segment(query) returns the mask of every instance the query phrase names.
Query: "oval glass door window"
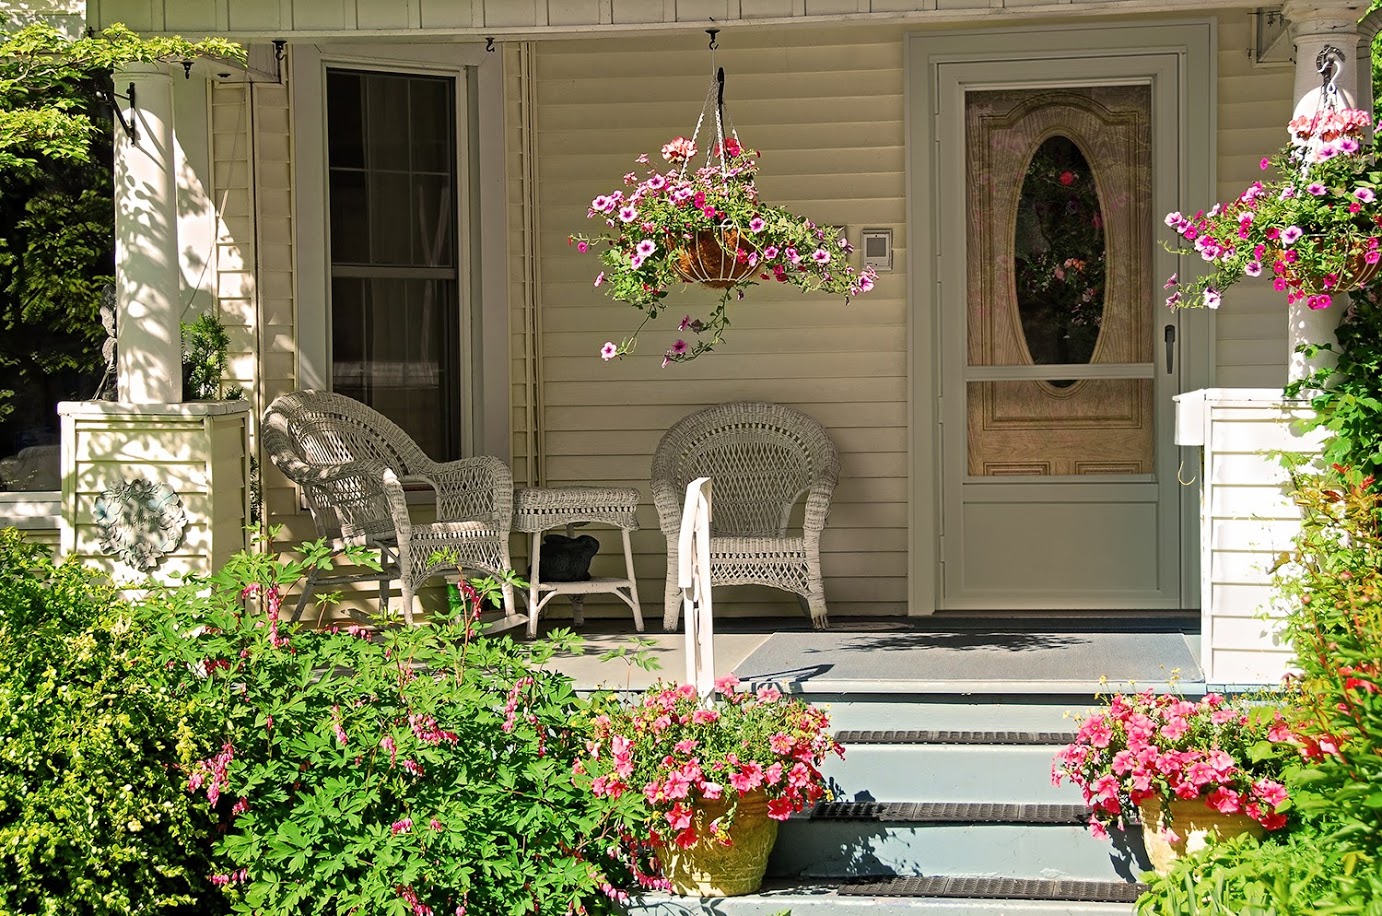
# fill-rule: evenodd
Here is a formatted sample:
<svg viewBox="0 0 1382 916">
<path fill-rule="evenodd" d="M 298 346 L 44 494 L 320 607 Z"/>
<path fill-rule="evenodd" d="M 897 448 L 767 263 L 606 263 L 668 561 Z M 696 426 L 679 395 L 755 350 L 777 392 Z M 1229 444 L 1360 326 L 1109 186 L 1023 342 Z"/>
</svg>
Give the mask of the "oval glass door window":
<svg viewBox="0 0 1382 916">
<path fill-rule="evenodd" d="M 1058 135 L 1044 140 L 1034 153 L 1024 179 L 1018 205 L 1013 249 L 1016 302 L 1027 347 L 1034 365 L 1085 364 L 1091 362 L 1099 340 L 1105 305 L 1106 254 L 1104 224 L 1096 183 L 1087 159 L 1073 139 Z M 1074 382 L 1056 380 L 1047 384 L 1066 388 Z"/>
</svg>

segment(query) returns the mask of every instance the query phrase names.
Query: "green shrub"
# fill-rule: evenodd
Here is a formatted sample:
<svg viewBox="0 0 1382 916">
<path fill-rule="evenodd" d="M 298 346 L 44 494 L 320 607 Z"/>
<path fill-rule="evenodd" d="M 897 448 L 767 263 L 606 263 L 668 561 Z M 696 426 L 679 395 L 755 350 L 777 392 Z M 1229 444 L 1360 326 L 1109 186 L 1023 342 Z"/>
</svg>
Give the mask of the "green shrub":
<svg viewBox="0 0 1382 916">
<path fill-rule="evenodd" d="M 1151 890 L 1138 901 L 1137 916 L 1178 916 L 1182 914 L 1213 916 L 1311 916 L 1319 911 L 1320 901 L 1329 895 L 1337 867 L 1314 833 L 1299 830 L 1283 838 L 1259 840 L 1246 834 L 1215 844 L 1199 854 L 1178 859 L 1168 876 L 1152 881 Z"/>
<path fill-rule="evenodd" d="M 205 803 L 185 793 L 186 776 L 178 768 L 206 755 L 197 737 L 206 731 L 192 698 L 176 696 L 157 686 L 161 674 L 136 613 L 76 563 L 53 564 L 44 550 L 24 541 L 13 528 L 0 532 L 0 914 L 212 914 L 225 908 L 208 883 L 210 814 Z"/>
<path fill-rule="evenodd" d="M 609 804 L 573 783 L 573 768 L 586 744 L 578 725 L 587 713 L 567 679 L 542 667 L 557 648 L 551 641 L 517 645 L 508 639 L 477 639 L 473 613 L 482 598 L 469 589 L 461 611 L 417 628 L 306 630 L 279 620 L 279 598 L 300 573 L 300 565 L 242 553 L 211 579 L 208 588 L 189 587 L 165 599 L 154 630 L 180 695 L 217 711 L 216 749 L 194 767 L 188 784 L 214 806 L 225 832 L 217 847 L 227 862 L 215 879 L 246 914 L 352 913 L 427 916 L 576 913 L 606 908 L 608 882 L 598 859 L 614 838 L 604 835 Z M 320 545 L 307 548 L 307 563 L 325 562 Z"/>
</svg>

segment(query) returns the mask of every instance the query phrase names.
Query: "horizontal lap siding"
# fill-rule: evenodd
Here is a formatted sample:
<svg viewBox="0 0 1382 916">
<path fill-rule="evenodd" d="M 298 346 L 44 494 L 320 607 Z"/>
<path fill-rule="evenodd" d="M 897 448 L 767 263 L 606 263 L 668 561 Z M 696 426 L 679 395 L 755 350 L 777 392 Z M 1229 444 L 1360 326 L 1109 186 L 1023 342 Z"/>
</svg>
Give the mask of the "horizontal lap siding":
<svg viewBox="0 0 1382 916">
<path fill-rule="evenodd" d="M 536 45 L 536 132 L 539 212 L 543 458 L 546 483 L 636 486 L 644 496 L 633 546 L 645 616 L 656 621 L 663 593 L 665 544 L 650 497 L 647 475 L 659 436 L 684 415 L 713 404 L 739 399 L 776 401 L 798 407 L 821 421 L 840 448 L 844 471 L 821 547 L 831 614 L 905 614 L 907 591 L 907 305 L 901 30 L 890 28 L 814 31 L 737 33 L 716 55 L 726 74 L 726 110 L 745 145 L 761 150 L 759 186 L 764 200 L 791 208 L 823 224 L 847 226 L 855 243 L 861 226 L 893 228 L 896 271 L 883 276 L 875 291 L 853 303 L 773 285 L 750 288 L 742 302 L 733 303 L 725 345 L 693 363 L 659 369 L 660 353 L 678 336 L 675 325 L 683 313 L 705 317 L 716 294 L 695 286 L 671 291 L 667 313 L 646 327 L 635 355 L 606 365 L 596 355 L 605 339 L 621 340 L 638 324 L 638 313 L 591 286 L 599 261 L 566 245 L 568 235 L 600 228 L 583 216 L 591 198 L 614 189 L 642 151 L 658 162 L 660 145 L 694 129 L 708 81 L 709 58 L 702 37 L 548 43 Z M 721 612 L 799 614 L 795 601 L 771 590 L 733 589 L 717 595 Z M 617 534 L 592 531 L 603 541 L 595 571 L 614 574 L 620 546 Z M 698 144 L 708 147 L 707 125 Z"/>
<path fill-rule="evenodd" d="M 1245 50 L 1253 44 L 1248 30 L 1253 19 L 1247 15 L 1226 15 L 1219 17 L 1218 88 L 1217 113 L 1217 200 L 1232 201 L 1252 182 L 1264 177 L 1258 161 L 1284 144 L 1292 107 L 1294 70 L 1291 62 L 1254 66 Z M 1265 279 L 1248 279 L 1229 290 L 1216 316 L 1216 385 L 1223 387 L 1269 387 L 1285 384 L 1287 363 L 1285 305 L 1282 295 L 1273 291 Z M 1185 261 L 1186 273 L 1199 268 L 1198 262 Z M 1181 205 L 1198 210 L 1202 202 L 1183 201 Z"/>
<path fill-rule="evenodd" d="M 1210 547 L 1209 584 L 1211 614 L 1204 636 L 1212 678 L 1220 682 L 1274 681 L 1287 667 L 1291 651 L 1280 641 L 1278 613 L 1272 610 L 1272 570 L 1283 552 L 1290 550 L 1299 527 L 1299 514 L 1287 492 L 1287 474 L 1270 451 L 1316 451 L 1318 446 L 1313 437 L 1303 437 L 1277 406 L 1210 406 L 1210 438 L 1204 471 L 1211 490 L 1204 536 Z"/>
</svg>

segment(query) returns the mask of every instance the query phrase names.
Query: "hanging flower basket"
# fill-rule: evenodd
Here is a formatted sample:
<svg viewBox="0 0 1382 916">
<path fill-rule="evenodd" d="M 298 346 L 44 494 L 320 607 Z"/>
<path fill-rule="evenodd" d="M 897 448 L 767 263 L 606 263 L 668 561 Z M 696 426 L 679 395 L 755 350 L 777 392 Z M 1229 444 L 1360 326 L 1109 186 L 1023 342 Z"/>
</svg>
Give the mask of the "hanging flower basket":
<svg viewBox="0 0 1382 916">
<path fill-rule="evenodd" d="M 1277 291 L 1285 293 L 1289 306 L 1299 302 L 1314 310 L 1332 306 L 1333 296 L 1373 281 L 1382 257 L 1382 203 L 1379 199 L 1377 176 L 1382 167 L 1376 147 L 1369 142 L 1371 118 L 1365 111 L 1327 107 L 1322 112 L 1290 122 L 1291 143 L 1276 155 L 1261 159 L 1262 170 L 1275 170 L 1275 180 L 1254 182 L 1233 201 L 1194 214 L 1168 213 L 1166 223 L 1186 243 L 1171 250 L 1209 263 L 1209 271 L 1194 281 L 1184 282 L 1176 275 L 1167 282 L 1169 306 L 1218 308 L 1224 290 L 1247 277 L 1268 277 Z"/>
<path fill-rule="evenodd" d="M 672 249 L 673 269 L 686 283 L 698 283 L 714 289 L 730 289 L 750 278 L 759 268 L 749 260 L 749 251 L 740 247 L 741 237 L 739 232 L 732 228 L 696 231 L 692 239 L 677 244 L 668 240 Z"/>
<path fill-rule="evenodd" d="M 723 293 L 704 318 L 684 317 L 677 330 L 685 333 L 665 351 L 663 365 L 693 359 L 722 342 L 722 333 L 729 323 L 728 304 L 743 298 L 745 288 L 764 281 L 793 285 L 806 292 L 827 292 L 849 299 L 872 289 L 877 279 L 872 267 L 857 268 L 848 262 L 854 248 L 840 232 L 761 201 L 755 183 L 758 153 L 743 146 L 723 112 L 723 69 L 714 75 L 700 120 L 690 138 L 676 137 L 660 149 L 668 170 L 652 167 L 647 153 L 635 159 L 642 169 L 624 175 L 625 188 L 593 198 L 586 216 L 604 222 L 606 229 L 594 235 L 574 234 L 569 239 L 582 253 L 595 248 L 604 266 L 593 284 L 644 313 L 643 323 L 622 343 L 606 342 L 600 353 L 607 361 L 630 353 L 644 324 L 671 306 L 667 300 L 670 290 L 688 283 L 709 287 Z M 715 132 L 702 167 L 695 168 L 700 127 L 709 116 Z"/>
</svg>

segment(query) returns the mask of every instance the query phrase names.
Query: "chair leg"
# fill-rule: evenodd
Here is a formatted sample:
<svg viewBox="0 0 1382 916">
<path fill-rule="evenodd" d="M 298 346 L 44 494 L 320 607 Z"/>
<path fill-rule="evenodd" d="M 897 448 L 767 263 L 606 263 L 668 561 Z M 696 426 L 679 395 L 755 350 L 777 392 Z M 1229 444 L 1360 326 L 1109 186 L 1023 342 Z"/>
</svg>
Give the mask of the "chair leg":
<svg viewBox="0 0 1382 916">
<path fill-rule="evenodd" d="M 316 581 L 320 574 L 319 569 L 313 568 L 308 570 L 306 579 L 296 607 L 291 617 L 291 622 L 298 623 L 314 588 Z"/>
<path fill-rule="evenodd" d="M 408 626 L 412 626 L 414 622 L 412 604 L 413 606 L 414 590 L 413 585 L 409 579 L 405 578 L 402 581 L 401 595 L 402 605 L 402 612 L 405 622 Z"/>
<path fill-rule="evenodd" d="M 539 601 L 541 532 L 535 532 L 531 535 L 530 558 L 531 567 L 529 578 L 529 591 L 528 602 L 529 618 L 527 624 L 527 634 L 529 639 L 536 638 L 539 613 Z"/>
<path fill-rule="evenodd" d="M 677 628 L 683 601 L 682 594 L 678 581 L 678 570 L 679 560 L 676 552 L 669 550 L 665 595 L 664 631 L 675 632 Z"/>
<path fill-rule="evenodd" d="M 638 595 L 631 545 L 630 533 L 628 529 L 623 529 L 621 533 L 625 558 L 626 574 L 629 584 L 629 596 L 631 600 L 631 607 L 636 629 L 639 633 L 645 632 Z"/>
<path fill-rule="evenodd" d="M 823 590 L 813 590 L 806 595 L 806 599 L 814 629 L 821 630 L 829 628 L 825 598 Z"/>
</svg>

